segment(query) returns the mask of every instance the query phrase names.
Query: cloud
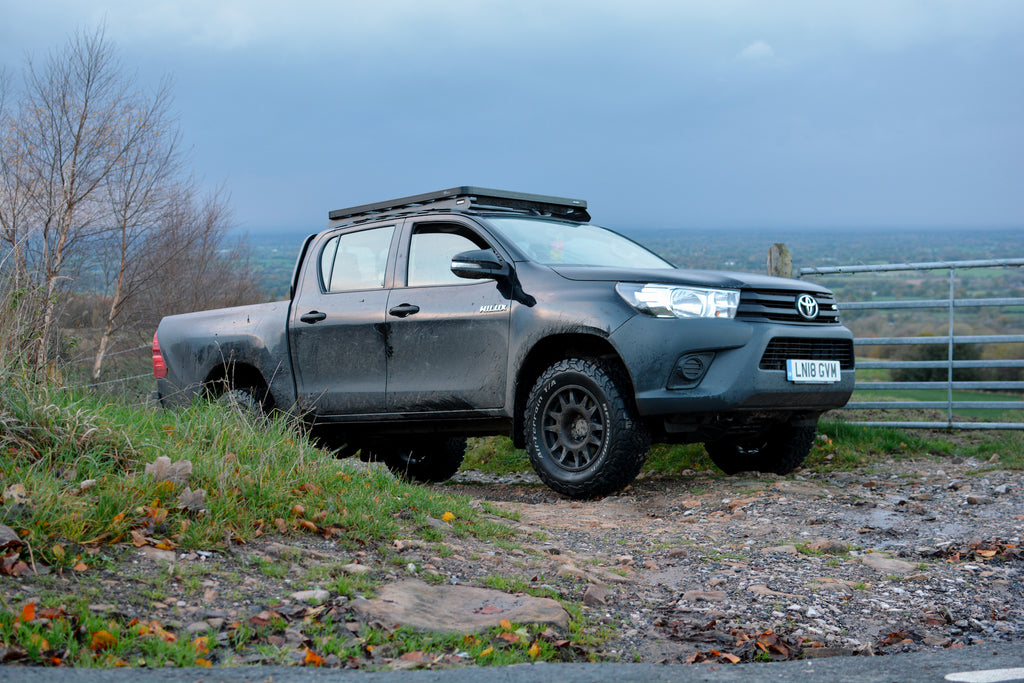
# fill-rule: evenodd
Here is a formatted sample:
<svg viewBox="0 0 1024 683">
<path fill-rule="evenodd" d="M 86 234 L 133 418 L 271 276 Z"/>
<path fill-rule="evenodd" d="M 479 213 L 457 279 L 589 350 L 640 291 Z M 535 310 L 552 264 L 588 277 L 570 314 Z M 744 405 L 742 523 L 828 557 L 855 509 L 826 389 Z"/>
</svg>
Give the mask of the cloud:
<svg viewBox="0 0 1024 683">
<path fill-rule="evenodd" d="M 746 47 L 735 56 L 736 61 L 762 61 L 774 59 L 776 55 L 774 48 L 769 44 L 761 40 L 757 40 Z"/>
</svg>

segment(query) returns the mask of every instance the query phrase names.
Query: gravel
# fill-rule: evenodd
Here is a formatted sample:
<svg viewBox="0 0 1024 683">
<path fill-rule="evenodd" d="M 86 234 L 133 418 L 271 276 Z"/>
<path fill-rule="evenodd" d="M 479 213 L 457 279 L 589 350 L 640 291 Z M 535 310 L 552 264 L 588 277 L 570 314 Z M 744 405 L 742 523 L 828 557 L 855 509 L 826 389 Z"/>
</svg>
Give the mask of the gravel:
<svg viewBox="0 0 1024 683">
<path fill-rule="evenodd" d="M 605 637 L 586 656 L 628 662 L 754 661 L 893 653 L 1024 639 L 1024 553 L 1024 472 L 1000 470 L 998 463 L 955 458 L 921 458 L 874 464 L 852 472 L 820 474 L 804 471 L 785 477 L 747 473 L 729 477 L 689 471 L 671 479 L 641 477 L 620 494 L 595 501 L 571 501 L 558 496 L 531 474 L 500 477 L 465 470 L 437 489 L 490 501 L 511 516 L 520 533 L 519 548 L 446 534 L 442 544 L 403 539 L 353 552 L 314 535 L 264 538 L 226 550 L 180 553 L 129 548 L 87 576 L 5 579 L 4 597 L 10 606 L 62 591 L 92 600 L 93 611 L 148 623 L 155 620 L 174 632 L 222 634 L 234 622 L 265 618 L 269 610 L 292 621 L 281 642 L 303 644 L 302 619 L 317 603 L 353 619 L 345 597 L 327 591 L 323 577 L 365 573 L 384 583 L 414 576 L 451 585 L 486 585 L 499 576 L 578 603 L 590 630 Z M 237 655 L 235 663 L 258 663 L 251 653 Z"/>
</svg>

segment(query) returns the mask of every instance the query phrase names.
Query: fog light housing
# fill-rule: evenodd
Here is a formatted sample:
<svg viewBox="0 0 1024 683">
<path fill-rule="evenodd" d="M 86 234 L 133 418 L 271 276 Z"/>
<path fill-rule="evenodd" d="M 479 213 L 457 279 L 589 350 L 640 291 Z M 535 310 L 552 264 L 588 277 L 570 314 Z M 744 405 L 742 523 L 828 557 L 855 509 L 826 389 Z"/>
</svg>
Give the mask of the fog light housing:
<svg viewBox="0 0 1024 683">
<path fill-rule="evenodd" d="M 691 388 L 697 386 L 704 378 L 715 356 L 713 352 L 687 354 L 679 358 L 673 369 L 672 375 L 668 384 L 668 388 L 675 389 Z"/>
</svg>

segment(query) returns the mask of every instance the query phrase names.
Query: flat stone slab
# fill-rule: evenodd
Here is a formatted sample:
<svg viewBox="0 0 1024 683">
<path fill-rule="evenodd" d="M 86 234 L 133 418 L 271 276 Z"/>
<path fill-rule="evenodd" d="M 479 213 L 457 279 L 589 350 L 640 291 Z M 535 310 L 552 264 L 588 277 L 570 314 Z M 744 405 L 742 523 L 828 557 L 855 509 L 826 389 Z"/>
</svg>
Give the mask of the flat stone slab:
<svg viewBox="0 0 1024 683">
<path fill-rule="evenodd" d="M 425 630 L 452 633 L 472 633 L 498 626 L 503 619 L 516 624 L 538 624 L 568 628 L 569 616 L 557 601 L 547 598 L 539 598 L 524 594 L 511 594 L 491 589 L 464 586 L 433 585 L 413 580 L 384 585 L 380 590 L 378 598 L 356 600 L 351 605 L 357 612 L 371 619 Z"/>
</svg>

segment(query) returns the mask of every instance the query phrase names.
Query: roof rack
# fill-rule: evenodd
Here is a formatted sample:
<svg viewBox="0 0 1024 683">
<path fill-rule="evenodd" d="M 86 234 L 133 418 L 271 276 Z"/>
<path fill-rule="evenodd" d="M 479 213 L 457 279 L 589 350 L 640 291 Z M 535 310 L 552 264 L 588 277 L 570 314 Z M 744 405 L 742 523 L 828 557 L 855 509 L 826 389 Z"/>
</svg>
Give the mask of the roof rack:
<svg viewBox="0 0 1024 683">
<path fill-rule="evenodd" d="M 590 220 L 586 200 L 514 192 L 468 186 L 461 186 L 444 190 L 330 211 L 329 218 L 332 222 L 355 222 L 396 214 L 431 210 L 468 211 L 497 211 L 546 216 L 581 222 Z"/>
</svg>

